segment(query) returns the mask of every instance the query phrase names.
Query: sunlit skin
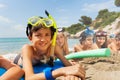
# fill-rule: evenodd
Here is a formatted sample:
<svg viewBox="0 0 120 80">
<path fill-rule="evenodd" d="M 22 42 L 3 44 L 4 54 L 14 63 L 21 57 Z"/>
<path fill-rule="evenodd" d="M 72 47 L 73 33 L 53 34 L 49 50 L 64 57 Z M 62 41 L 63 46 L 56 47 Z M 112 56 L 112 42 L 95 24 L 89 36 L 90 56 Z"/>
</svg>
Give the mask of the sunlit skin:
<svg viewBox="0 0 120 80">
<path fill-rule="evenodd" d="M 99 48 L 105 43 L 106 39 L 106 37 L 102 36 L 98 37 L 96 37 L 96 42 Z"/>
<path fill-rule="evenodd" d="M 24 71 L 17 65 L 8 60 L 1 56 L 0 57 L 0 67 L 5 68 L 7 71 L 3 74 L 0 76 L 0 80 L 18 80 L 24 75 Z"/>
<path fill-rule="evenodd" d="M 84 45 L 89 46 L 91 46 L 93 43 L 93 37 L 87 37 L 84 43 Z"/>
<path fill-rule="evenodd" d="M 112 52 L 119 52 L 120 50 L 120 39 L 115 39 L 115 41 L 108 45 L 108 48 L 110 48 Z"/>
<path fill-rule="evenodd" d="M 108 45 L 116 40 L 113 38 L 107 38 L 107 43 Z"/>
<path fill-rule="evenodd" d="M 97 49 L 98 48 L 96 44 L 93 43 L 93 37 L 91 36 L 87 37 L 82 43 L 83 44 L 75 45 L 74 48 L 75 52 L 83 51 L 84 50 L 88 50 Z"/>
<path fill-rule="evenodd" d="M 34 48 L 37 52 L 38 53 L 42 54 L 40 55 L 46 55 L 43 53 L 48 53 L 46 52 L 49 47 L 51 43 L 51 30 L 43 28 L 37 31 L 38 32 L 33 33 L 32 37 L 30 38 L 30 42 L 31 41 Z"/>
<path fill-rule="evenodd" d="M 67 37 L 65 36 L 63 32 L 58 32 L 56 41 L 57 43 L 60 47 L 63 52 L 63 55 L 65 55 L 69 54 L 69 50 L 67 41 Z"/>
<path fill-rule="evenodd" d="M 34 75 L 33 64 L 32 60 L 35 59 L 37 59 L 39 61 L 42 57 L 43 55 L 48 56 L 46 55 L 50 53 L 51 43 L 52 39 L 51 32 L 50 28 L 42 28 L 38 30 L 37 31 L 32 33 L 32 36 L 28 36 L 30 41 L 31 41 L 32 45 L 30 44 L 25 44 L 22 49 L 23 64 L 23 68 L 25 72 L 25 80 L 46 80 L 45 76 L 43 72 L 35 74 Z M 66 76 L 65 78 L 68 80 L 66 75 L 69 75 L 67 71 L 70 71 L 68 72 L 73 74 L 69 74 L 74 76 L 71 76 L 71 77 L 79 79 L 79 77 L 83 79 L 81 80 L 85 80 L 85 73 L 84 69 L 81 69 L 83 68 L 77 65 L 72 66 L 71 65 L 65 58 L 61 53 L 62 52 L 57 44 L 55 46 L 55 56 L 61 60 L 65 66 L 69 66 L 71 67 L 65 67 L 52 71 L 52 75 L 55 79 L 56 78 L 60 76 Z M 75 69 L 77 69 L 79 70 L 75 70 Z M 76 80 L 74 79 L 73 79 L 71 80 Z M 74 67 L 74 70 L 72 70 L 73 69 Z M 80 76 L 78 77 L 75 76 Z"/>
</svg>

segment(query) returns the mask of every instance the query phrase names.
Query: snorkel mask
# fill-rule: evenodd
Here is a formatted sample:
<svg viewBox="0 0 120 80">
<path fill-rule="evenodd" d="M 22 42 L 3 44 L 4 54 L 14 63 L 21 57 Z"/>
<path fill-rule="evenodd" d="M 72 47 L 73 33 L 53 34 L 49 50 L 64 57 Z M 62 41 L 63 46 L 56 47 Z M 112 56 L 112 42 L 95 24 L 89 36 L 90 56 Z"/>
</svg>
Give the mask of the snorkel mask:
<svg viewBox="0 0 120 80">
<path fill-rule="evenodd" d="M 89 27 L 86 27 L 86 28 L 85 32 L 86 36 L 93 36 L 94 35 L 94 31 L 89 29 Z"/>
<path fill-rule="evenodd" d="M 94 37 L 94 31 L 89 29 L 89 27 L 86 27 L 86 30 L 81 33 L 79 41 L 81 42 L 85 40 L 86 38 L 90 36 Z M 93 40 L 94 42 L 94 39 Z"/>
<path fill-rule="evenodd" d="M 28 23 L 29 24 L 33 26 L 34 28 L 34 26 L 38 26 L 40 24 L 44 24 L 46 28 L 47 26 L 48 28 L 53 26 L 53 24 L 54 24 L 52 20 L 48 18 L 45 18 L 37 16 L 32 16 L 34 17 L 29 18 Z"/>
<path fill-rule="evenodd" d="M 97 31 L 95 35 L 97 37 L 103 36 L 106 37 L 107 36 L 107 32 L 103 31 Z"/>
</svg>

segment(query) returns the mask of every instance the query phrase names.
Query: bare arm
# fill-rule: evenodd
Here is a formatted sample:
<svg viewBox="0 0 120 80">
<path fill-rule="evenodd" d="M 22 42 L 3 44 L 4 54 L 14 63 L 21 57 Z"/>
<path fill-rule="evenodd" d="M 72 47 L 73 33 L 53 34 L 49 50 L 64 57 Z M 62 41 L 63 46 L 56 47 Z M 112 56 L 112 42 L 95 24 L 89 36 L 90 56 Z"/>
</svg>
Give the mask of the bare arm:
<svg viewBox="0 0 120 80">
<path fill-rule="evenodd" d="M 96 43 L 93 44 L 93 49 L 98 49 L 98 47 Z"/>
<path fill-rule="evenodd" d="M 66 55 L 69 54 L 69 50 L 68 46 L 67 37 L 65 37 L 65 42 L 63 47 Z"/>
<path fill-rule="evenodd" d="M 117 51 L 116 47 L 114 43 L 112 43 L 108 45 L 108 48 L 113 52 L 117 52 Z"/>
<path fill-rule="evenodd" d="M 25 80 L 46 80 L 45 75 L 46 74 L 42 73 L 34 74 L 32 64 L 31 57 L 32 59 L 32 54 L 33 52 L 31 47 L 27 45 L 25 45 L 22 50 L 23 62 L 23 66 L 25 73 Z M 82 77 L 86 76 L 85 75 L 85 74 L 84 70 L 81 69 L 79 65 L 74 65 L 76 66 L 65 67 L 57 69 L 53 71 L 52 70 L 52 75 L 55 79 L 56 78 L 60 76 L 72 75 Z M 73 69 L 74 67 L 74 71 Z"/>
<path fill-rule="evenodd" d="M 23 76 L 24 72 L 20 67 L 6 59 L 1 56 L 0 57 L 0 67 L 2 67 L 8 70 L 0 77 L 0 80 L 9 80 L 14 79 L 12 80 L 17 80 L 21 78 Z"/>
<path fill-rule="evenodd" d="M 74 48 L 74 52 L 78 52 L 83 50 L 82 49 L 79 45 L 75 45 Z"/>
<path fill-rule="evenodd" d="M 71 66 L 72 65 L 64 56 L 61 49 L 60 48 L 56 43 L 55 50 L 55 56 L 61 60 L 65 66 Z"/>
</svg>

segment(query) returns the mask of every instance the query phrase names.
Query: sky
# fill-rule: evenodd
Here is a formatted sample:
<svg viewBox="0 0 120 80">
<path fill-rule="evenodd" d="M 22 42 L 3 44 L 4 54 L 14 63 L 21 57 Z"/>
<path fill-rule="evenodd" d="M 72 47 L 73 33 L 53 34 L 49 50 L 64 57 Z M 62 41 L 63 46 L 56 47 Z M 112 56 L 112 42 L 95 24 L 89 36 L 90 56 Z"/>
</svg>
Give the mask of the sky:
<svg viewBox="0 0 120 80">
<path fill-rule="evenodd" d="M 79 22 L 78 20 L 82 17 L 80 16 L 87 16 L 92 18 L 92 20 L 94 20 L 98 14 L 99 11 L 103 9 L 108 9 L 110 11 L 114 11 L 118 12 L 120 11 L 120 7 L 116 7 L 114 4 L 114 0 L 0 0 L 0 38 L 7 37 L 26 37 L 25 31 L 27 23 L 28 18 L 34 16 L 39 16 L 48 17 L 45 14 L 45 10 L 46 10 L 53 16 L 56 21 L 58 27 L 66 27 L 70 26 Z"/>
</svg>

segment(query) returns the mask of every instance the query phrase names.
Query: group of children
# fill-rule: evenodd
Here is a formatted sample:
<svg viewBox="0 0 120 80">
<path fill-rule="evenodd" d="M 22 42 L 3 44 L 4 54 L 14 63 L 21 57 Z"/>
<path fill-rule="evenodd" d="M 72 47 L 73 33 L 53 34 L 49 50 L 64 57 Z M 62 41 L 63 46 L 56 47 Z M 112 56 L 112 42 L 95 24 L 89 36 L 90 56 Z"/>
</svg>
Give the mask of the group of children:
<svg viewBox="0 0 120 80">
<path fill-rule="evenodd" d="M 71 61 L 66 60 L 65 55 L 69 54 L 69 49 L 68 45 L 67 38 L 63 32 L 63 31 L 56 28 L 55 27 L 54 22 L 50 17 L 46 18 L 38 16 L 34 16 L 29 19 L 28 22 L 26 29 L 26 34 L 31 44 L 27 44 L 23 45 L 21 53 L 16 56 L 13 62 L 10 61 L 1 56 L 0 57 L 0 66 L 8 70 L 1 76 L 0 75 L 0 80 L 16 80 L 20 79 L 24 74 L 25 76 L 25 80 L 54 80 L 58 77 L 63 76 L 62 80 L 85 80 L 85 71 L 83 67 L 79 64 L 78 63 L 74 63 Z M 100 30 L 99 30 L 95 32 L 87 27 L 86 30 L 81 33 L 79 41 L 80 41 L 80 44 L 76 44 L 74 47 L 74 52 L 78 52 L 80 51 L 96 49 L 101 48 L 110 48 L 111 50 L 116 52 L 120 50 L 120 33 L 115 34 L 117 35 L 112 35 L 108 36 L 106 31 Z M 63 63 L 65 67 L 60 68 L 53 70 L 50 68 L 46 69 L 44 72 L 36 73 L 35 75 L 33 66 L 39 63 L 49 64 L 49 65 L 53 66 L 54 60 L 54 58 L 58 58 Z M 56 45 L 53 47 L 52 45 L 54 36 L 57 31 L 58 31 L 56 41 Z M 54 50 L 53 54 L 52 52 L 51 54 L 51 50 Z M 48 12 L 47 15 L 49 16 Z M 21 65 L 22 67 L 22 68 L 20 67 Z"/>
<path fill-rule="evenodd" d="M 55 28 L 54 22 L 51 18 L 51 17 L 46 18 L 38 16 L 34 16 L 29 19 L 28 22 L 26 29 L 26 34 L 31 43 L 32 44 L 27 44 L 23 45 L 21 52 L 21 53 L 16 56 L 13 62 L 10 61 L 1 56 L 0 59 L 0 66 L 8 70 L 4 73 L 4 74 L 0 76 L 0 80 L 19 80 L 24 74 L 25 80 L 54 80 L 58 77 L 63 76 L 62 80 L 85 80 L 85 71 L 83 67 L 79 64 L 77 64 L 77 63 L 73 65 L 72 62 L 68 61 L 64 56 L 63 54 L 68 54 L 69 52 L 67 44 L 67 41 L 65 41 L 66 46 L 63 46 L 61 42 L 62 41 L 57 40 L 56 43 L 56 44 L 53 48 L 52 44 L 53 42 L 53 38 L 57 30 L 57 28 Z M 33 66 L 40 63 L 47 64 L 48 64 L 51 66 L 53 66 L 54 60 L 54 58 L 58 58 L 64 65 L 64 67 L 53 70 L 52 68 L 48 68 L 42 72 L 38 73 L 36 73 L 35 75 Z M 53 54 L 52 52 L 51 54 L 51 50 L 54 50 Z M 49 16 L 48 12 L 47 15 L 48 16 Z M 57 35 L 57 39 L 59 38 Z M 22 68 L 20 67 L 21 65 L 22 67 Z"/>
<path fill-rule="evenodd" d="M 103 30 L 101 30 L 101 29 L 95 32 L 94 31 L 89 29 L 88 27 L 87 29 L 80 34 L 80 38 L 79 41 L 80 39 L 80 44 L 76 44 L 74 47 L 74 51 L 76 52 L 86 50 L 90 50 L 104 48 L 108 48 L 112 51 L 110 52 L 116 52 L 117 54 L 120 50 L 120 33 L 112 34 L 107 35 L 109 34 L 105 31 Z"/>
</svg>

